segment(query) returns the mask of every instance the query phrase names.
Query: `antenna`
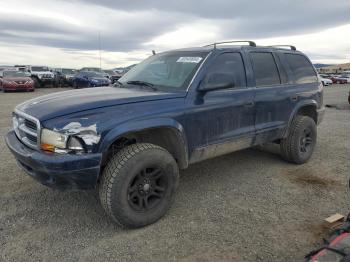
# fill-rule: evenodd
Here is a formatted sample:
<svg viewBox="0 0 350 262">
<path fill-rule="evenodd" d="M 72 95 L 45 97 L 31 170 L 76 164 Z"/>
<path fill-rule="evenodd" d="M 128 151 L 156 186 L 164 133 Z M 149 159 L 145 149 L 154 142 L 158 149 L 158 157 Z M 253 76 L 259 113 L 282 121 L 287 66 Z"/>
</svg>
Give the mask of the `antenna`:
<svg viewBox="0 0 350 262">
<path fill-rule="evenodd" d="M 101 63 L 101 39 L 100 30 L 98 33 L 98 42 L 99 54 L 99 58 L 100 70 L 102 70 Z"/>
</svg>

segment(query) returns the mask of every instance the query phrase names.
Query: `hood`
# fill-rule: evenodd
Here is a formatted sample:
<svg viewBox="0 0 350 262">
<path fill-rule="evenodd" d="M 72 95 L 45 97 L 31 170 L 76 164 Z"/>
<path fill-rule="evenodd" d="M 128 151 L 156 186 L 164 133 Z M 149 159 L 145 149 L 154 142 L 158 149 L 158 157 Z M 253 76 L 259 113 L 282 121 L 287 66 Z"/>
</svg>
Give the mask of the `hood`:
<svg viewBox="0 0 350 262">
<path fill-rule="evenodd" d="M 123 104 L 148 101 L 184 97 L 187 92 L 176 92 L 172 93 L 148 91 L 135 88 L 131 89 L 112 87 L 106 87 L 102 88 L 82 89 L 55 93 L 39 97 L 25 102 L 17 106 L 16 109 L 28 114 L 42 121 L 61 116 L 92 109 L 114 106 Z"/>
<path fill-rule="evenodd" d="M 21 81 L 26 82 L 31 80 L 31 78 L 29 77 L 4 77 L 3 79 L 7 81 Z"/>
<path fill-rule="evenodd" d="M 32 71 L 31 73 L 35 75 L 42 76 L 43 75 L 47 75 L 54 76 L 54 74 L 52 72 L 48 71 Z"/>
</svg>

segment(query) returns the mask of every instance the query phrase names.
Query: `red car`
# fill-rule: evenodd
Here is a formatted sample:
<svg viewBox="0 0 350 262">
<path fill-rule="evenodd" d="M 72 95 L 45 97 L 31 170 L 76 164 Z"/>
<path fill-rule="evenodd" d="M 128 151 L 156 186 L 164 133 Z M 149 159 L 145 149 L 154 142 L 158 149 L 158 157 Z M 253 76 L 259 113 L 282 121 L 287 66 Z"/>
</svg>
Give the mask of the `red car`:
<svg viewBox="0 0 350 262">
<path fill-rule="evenodd" d="M 331 79 L 333 83 L 338 84 L 347 84 L 348 81 L 346 81 L 348 80 L 340 77 L 334 77 L 334 76 L 329 79 Z"/>
<path fill-rule="evenodd" d="M 3 71 L 1 72 L 0 81 L 0 90 L 4 91 L 21 91 L 19 90 L 28 91 L 34 91 L 34 81 L 28 76 L 27 76 L 25 72 L 19 71 Z"/>
</svg>

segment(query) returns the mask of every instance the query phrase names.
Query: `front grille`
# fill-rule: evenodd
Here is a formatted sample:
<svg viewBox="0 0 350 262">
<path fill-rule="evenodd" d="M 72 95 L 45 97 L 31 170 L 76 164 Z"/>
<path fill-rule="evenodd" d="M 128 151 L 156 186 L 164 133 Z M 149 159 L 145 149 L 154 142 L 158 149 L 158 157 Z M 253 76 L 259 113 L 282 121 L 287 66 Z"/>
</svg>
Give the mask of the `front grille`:
<svg viewBox="0 0 350 262">
<path fill-rule="evenodd" d="M 13 114 L 13 127 L 16 134 L 19 139 L 26 145 L 34 149 L 38 149 L 38 143 L 39 139 L 38 139 L 40 132 L 40 124 L 38 120 L 26 114 L 16 110 Z"/>
<path fill-rule="evenodd" d="M 44 74 L 43 73 L 42 78 L 53 78 L 53 76 L 49 74 Z"/>
<path fill-rule="evenodd" d="M 25 119 L 24 122 L 25 126 L 35 131 L 37 131 L 37 124 L 31 120 L 27 119 Z"/>
<path fill-rule="evenodd" d="M 16 84 L 21 84 L 19 85 L 24 84 L 27 82 L 25 81 L 15 81 Z"/>
</svg>

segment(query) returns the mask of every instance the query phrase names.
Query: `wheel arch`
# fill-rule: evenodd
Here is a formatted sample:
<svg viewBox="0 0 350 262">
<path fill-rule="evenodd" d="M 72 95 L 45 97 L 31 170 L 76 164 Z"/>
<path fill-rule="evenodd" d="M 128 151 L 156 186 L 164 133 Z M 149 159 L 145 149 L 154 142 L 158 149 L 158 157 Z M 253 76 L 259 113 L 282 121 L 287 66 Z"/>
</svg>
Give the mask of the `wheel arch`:
<svg viewBox="0 0 350 262">
<path fill-rule="evenodd" d="M 283 137 L 285 138 L 288 134 L 290 127 L 291 124 L 296 115 L 301 115 L 308 116 L 312 118 L 315 122 L 316 124 L 318 123 L 317 106 L 317 102 L 313 100 L 309 100 L 311 101 L 304 101 L 298 104 L 294 109 L 290 117 Z"/>
<path fill-rule="evenodd" d="M 137 143 L 151 143 L 164 148 L 174 157 L 178 164 L 180 169 L 185 169 L 188 165 L 188 150 L 186 137 L 182 125 L 173 119 L 153 119 L 151 120 L 136 121 L 131 123 L 126 123 L 110 130 L 104 138 L 99 147 L 99 152 L 102 152 L 103 156 L 102 164 L 105 164 L 108 160 L 111 154 L 114 154 L 118 150 L 130 144 Z"/>
</svg>

